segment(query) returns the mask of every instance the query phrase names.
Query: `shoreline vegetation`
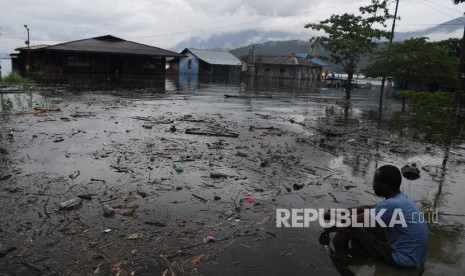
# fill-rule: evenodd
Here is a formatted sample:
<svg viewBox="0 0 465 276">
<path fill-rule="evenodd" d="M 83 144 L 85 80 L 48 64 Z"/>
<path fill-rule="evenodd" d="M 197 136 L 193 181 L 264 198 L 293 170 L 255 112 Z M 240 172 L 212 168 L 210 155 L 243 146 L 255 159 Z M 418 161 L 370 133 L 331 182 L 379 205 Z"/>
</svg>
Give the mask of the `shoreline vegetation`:
<svg viewBox="0 0 465 276">
<path fill-rule="evenodd" d="M 3 75 L 0 79 L 0 84 L 3 85 L 15 85 L 15 84 L 19 85 L 26 84 L 28 81 L 28 79 L 23 77 L 18 74 L 11 72 L 9 74 L 3 77 Z"/>
</svg>

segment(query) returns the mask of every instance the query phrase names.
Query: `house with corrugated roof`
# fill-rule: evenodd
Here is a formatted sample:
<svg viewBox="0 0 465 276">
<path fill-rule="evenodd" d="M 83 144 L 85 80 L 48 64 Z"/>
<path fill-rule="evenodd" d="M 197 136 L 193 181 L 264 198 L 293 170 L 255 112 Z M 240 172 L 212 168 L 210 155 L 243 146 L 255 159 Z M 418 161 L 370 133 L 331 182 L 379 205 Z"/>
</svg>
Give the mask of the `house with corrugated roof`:
<svg viewBox="0 0 465 276">
<path fill-rule="evenodd" d="M 51 74 L 74 73 L 111 74 L 134 74 L 165 75 L 166 71 L 166 58 L 181 57 L 178 53 L 156 47 L 125 40 L 111 35 L 106 35 L 97 37 L 79 40 L 52 45 L 44 45 L 38 46 L 22 47 L 15 50 L 20 52 L 11 55 L 14 70 L 19 73 L 25 74 L 28 64 L 31 72 L 42 72 Z"/>
<path fill-rule="evenodd" d="M 280 78 L 285 78 L 303 80 L 320 80 L 321 76 L 322 68 L 327 65 L 318 61 L 313 62 L 312 60 L 293 54 L 261 54 L 259 55 L 255 55 L 254 62 L 255 74 L 257 77 Z"/>
<path fill-rule="evenodd" d="M 207 76 L 231 78 L 238 77 L 242 69 L 242 64 L 240 60 L 229 52 L 222 50 L 210 50 L 186 48 L 180 53 L 184 56 L 180 58 L 179 57 L 178 70 L 180 74 L 187 74 L 203 76 Z"/>
<path fill-rule="evenodd" d="M 317 58 L 313 57 L 312 56 L 310 53 L 302 52 L 304 53 L 297 53 L 293 55 L 300 57 L 301 57 L 305 59 L 310 62 L 310 64 L 314 70 L 315 71 L 319 71 L 319 79 L 321 80 L 323 79 L 324 69 L 324 68 L 329 66 L 329 64 Z"/>
</svg>

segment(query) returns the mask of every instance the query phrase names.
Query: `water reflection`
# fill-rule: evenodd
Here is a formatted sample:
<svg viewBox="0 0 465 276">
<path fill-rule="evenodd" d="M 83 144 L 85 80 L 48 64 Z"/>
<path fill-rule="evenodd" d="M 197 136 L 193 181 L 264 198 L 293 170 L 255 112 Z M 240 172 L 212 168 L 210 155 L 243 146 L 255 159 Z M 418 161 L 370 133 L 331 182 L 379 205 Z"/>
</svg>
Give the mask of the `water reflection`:
<svg viewBox="0 0 465 276">
<path fill-rule="evenodd" d="M 198 90 L 198 75 L 182 74 L 180 74 L 179 76 L 179 80 L 178 82 L 179 86 L 178 91 L 194 92 Z"/>
<path fill-rule="evenodd" d="M 60 76 L 55 76 L 51 75 L 45 76 L 38 76 L 33 79 L 40 85 L 51 87 L 61 86 L 65 87 L 67 91 L 79 92 L 96 91 L 111 91 L 115 90 L 118 91 L 137 92 L 137 90 L 144 90 L 144 92 L 157 93 L 165 93 L 166 89 L 166 79 L 164 76 L 156 75 L 151 76 L 141 75 L 125 75 L 117 76 L 100 74 L 102 75 L 88 74 L 65 74 Z"/>
<path fill-rule="evenodd" d="M 458 224 L 451 224 L 453 225 L 442 226 L 434 225 L 430 227 L 430 246 L 428 258 L 435 262 L 446 265 L 454 267 L 459 268 L 463 262 L 464 258 L 463 247 L 463 241 L 461 241 L 463 238 L 463 226 Z"/>
<path fill-rule="evenodd" d="M 43 107 L 51 107 L 57 103 L 56 98 L 51 97 L 47 97 L 33 91 L 24 93 L 0 93 L 0 102 L 9 101 L 11 102 L 11 106 L 7 107 L 3 105 L 0 106 L 0 110 L 4 116 L 5 115 L 22 110 L 29 110 L 33 109 L 35 105 L 39 105 Z"/>
</svg>

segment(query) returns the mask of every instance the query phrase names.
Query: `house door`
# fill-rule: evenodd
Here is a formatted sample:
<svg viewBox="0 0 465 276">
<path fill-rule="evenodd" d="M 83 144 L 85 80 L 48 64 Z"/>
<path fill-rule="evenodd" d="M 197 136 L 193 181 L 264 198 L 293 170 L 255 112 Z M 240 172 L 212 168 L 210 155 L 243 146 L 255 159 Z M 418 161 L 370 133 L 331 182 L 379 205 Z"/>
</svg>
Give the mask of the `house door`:
<svg viewBox="0 0 465 276">
<path fill-rule="evenodd" d="M 123 72 L 123 59 L 121 58 L 112 58 L 111 61 L 111 74 L 116 75 L 122 74 Z"/>
</svg>

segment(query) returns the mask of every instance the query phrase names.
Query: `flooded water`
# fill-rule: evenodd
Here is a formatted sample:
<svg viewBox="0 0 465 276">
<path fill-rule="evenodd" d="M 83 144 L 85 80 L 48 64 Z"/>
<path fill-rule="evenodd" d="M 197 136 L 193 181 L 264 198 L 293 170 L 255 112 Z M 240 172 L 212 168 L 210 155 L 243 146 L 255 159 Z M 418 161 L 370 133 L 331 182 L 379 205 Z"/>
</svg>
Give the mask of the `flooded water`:
<svg viewBox="0 0 465 276">
<path fill-rule="evenodd" d="M 8 75 L 12 70 L 12 68 L 11 59 L 0 59 L 0 67 L 1 75 L 4 76 Z"/>
<path fill-rule="evenodd" d="M 379 89 L 353 90 L 351 105 L 344 104 L 344 91 L 322 88 L 318 84 L 285 80 L 263 80 L 239 82 L 200 81 L 186 77 L 181 79 L 131 80 L 116 84 L 112 79 L 105 79 L 103 83 L 92 80 L 80 80 L 70 84 L 32 86 L 26 91 L 3 92 L 0 96 L 13 104 L 8 108 L 2 107 L 0 125 L 0 206 L 2 214 L 0 221 L 0 251 L 15 248 L 0 259 L 0 272 L 4 274 L 34 275 L 43 274 L 78 275 L 82 274 L 125 275 L 293 275 L 416 275 L 411 271 L 401 271 L 372 260 L 330 257 L 329 248 L 319 243 L 321 228 L 316 222 L 305 228 L 276 228 L 276 208 L 312 208 L 349 207 L 382 201 L 373 194 L 371 183 L 375 168 L 385 164 L 403 165 L 415 163 L 421 170 L 421 178 L 414 181 L 403 179 L 402 191 L 412 197 L 425 212 L 435 209 L 440 213 L 437 223 L 430 222 L 430 247 L 424 275 L 463 275 L 465 256 L 464 222 L 465 137 L 463 125 L 438 116 L 426 123 L 423 116 L 401 111 L 401 104 L 388 95 L 384 101 L 382 117 L 378 113 Z M 85 197 L 79 207 L 60 211 L 60 204 L 78 196 Z M 107 217 L 102 208 L 105 203 L 117 212 Z M 212 235 L 217 242 L 204 244 L 202 239 Z M 248 203 L 248 196 L 256 203 Z"/>
</svg>

